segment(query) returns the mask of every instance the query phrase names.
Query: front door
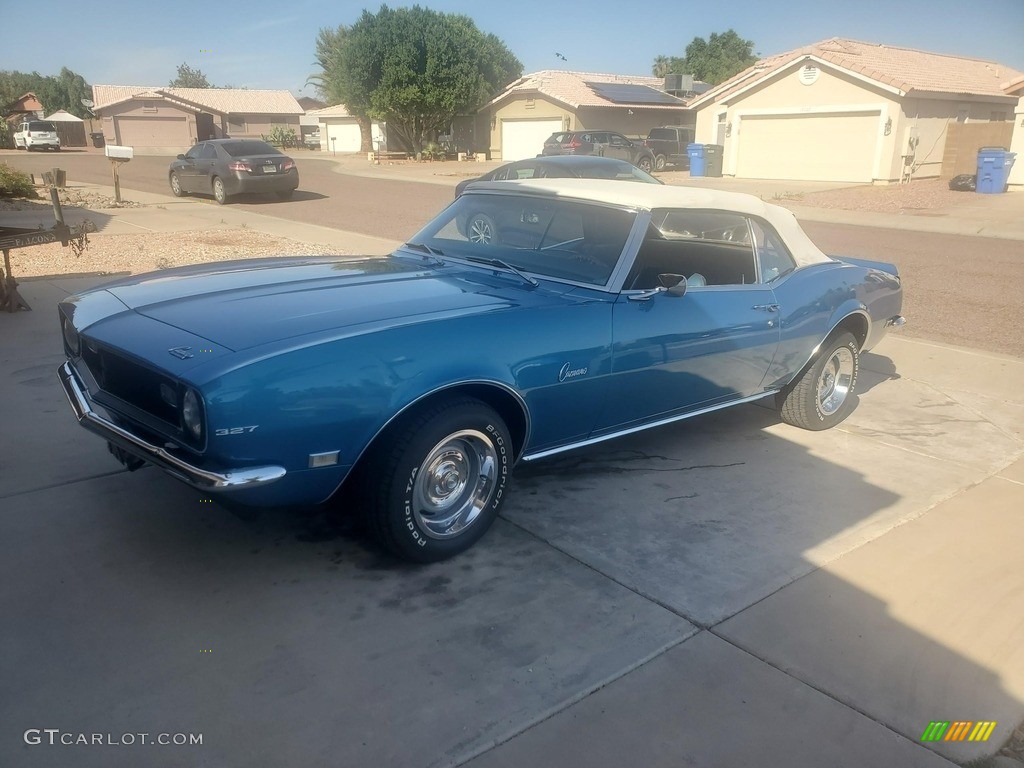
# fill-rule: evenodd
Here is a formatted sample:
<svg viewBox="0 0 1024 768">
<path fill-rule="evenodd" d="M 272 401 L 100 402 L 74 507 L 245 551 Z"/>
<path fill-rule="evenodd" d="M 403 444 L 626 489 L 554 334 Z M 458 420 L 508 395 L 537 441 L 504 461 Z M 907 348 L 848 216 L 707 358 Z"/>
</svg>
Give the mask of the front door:
<svg viewBox="0 0 1024 768">
<path fill-rule="evenodd" d="M 713 287 L 690 287 L 682 297 L 661 292 L 645 300 L 632 299 L 624 293 L 614 306 L 612 380 L 610 403 L 598 424 L 597 431 L 623 429 L 631 425 L 753 395 L 759 392 L 780 340 L 774 292 L 763 284 Z"/>
</svg>

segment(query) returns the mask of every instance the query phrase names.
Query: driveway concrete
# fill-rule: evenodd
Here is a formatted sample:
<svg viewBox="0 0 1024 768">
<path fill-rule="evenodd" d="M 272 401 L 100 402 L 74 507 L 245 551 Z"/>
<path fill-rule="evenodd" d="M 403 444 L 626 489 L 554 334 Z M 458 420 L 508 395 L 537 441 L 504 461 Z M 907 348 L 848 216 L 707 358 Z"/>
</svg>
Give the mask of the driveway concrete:
<svg viewBox="0 0 1024 768">
<path fill-rule="evenodd" d="M 122 472 L 98 439 L 76 426 L 54 375 L 62 356 L 54 305 L 62 297 L 99 281 L 84 277 L 24 280 L 20 290 L 37 311 L 0 317 L 0 612 L 10 630 L 0 634 L 0 765 L 456 765 L 673 766 L 682 765 L 942 765 L 991 753 L 1024 716 L 1024 571 L 1019 567 L 1020 509 L 1024 509 L 1024 360 L 891 336 L 863 359 L 859 407 L 839 429 L 814 434 L 783 425 L 767 407 L 747 405 L 518 468 L 504 516 L 474 550 L 450 562 L 416 569 L 387 559 L 341 519 L 293 510 L 263 512 L 243 521 L 153 469 Z M 190 201 L 168 205 L 111 212 L 109 227 L 158 232 L 175 227 L 218 226 L 211 216 L 299 239 L 329 238 L 343 251 L 367 250 L 345 233 Z M 203 733 L 202 746 L 29 745 L 22 735 L 32 727 L 76 734 Z M 920 744 L 920 735 L 931 720 L 998 720 L 989 743 Z"/>
</svg>

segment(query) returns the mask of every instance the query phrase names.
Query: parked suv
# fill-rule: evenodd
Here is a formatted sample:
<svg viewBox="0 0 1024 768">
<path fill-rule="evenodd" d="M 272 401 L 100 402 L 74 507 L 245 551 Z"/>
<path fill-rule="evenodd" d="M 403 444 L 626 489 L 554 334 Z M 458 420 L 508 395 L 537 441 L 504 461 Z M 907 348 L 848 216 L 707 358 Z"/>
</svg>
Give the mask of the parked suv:
<svg viewBox="0 0 1024 768">
<path fill-rule="evenodd" d="M 654 154 L 640 142 L 633 141 L 618 133 L 603 131 L 564 131 L 555 133 L 544 142 L 542 155 L 594 155 L 621 159 L 631 163 L 645 172 L 650 172 L 654 167 Z"/>
<path fill-rule="evenodd" d="M 679 166 L 684 169 L 689 169 L 689 157 L 687 151 L 687 145 L 694 142 L 694 128 L 687 126 L 666 126 L 651 129 L 645 142 L 654 154 L 656 170 L 662 170 L 669 164 Z"/>
<path fill-rule="evenodd" d="M 14 144 L 16 149 L 25 149 L 29 151 L 36 149 L 53 149 L 59 152 L 61 148 L 54 124 L 48 121 L 34 120 L 23 120 L 13 135 Z"/>
</svg>

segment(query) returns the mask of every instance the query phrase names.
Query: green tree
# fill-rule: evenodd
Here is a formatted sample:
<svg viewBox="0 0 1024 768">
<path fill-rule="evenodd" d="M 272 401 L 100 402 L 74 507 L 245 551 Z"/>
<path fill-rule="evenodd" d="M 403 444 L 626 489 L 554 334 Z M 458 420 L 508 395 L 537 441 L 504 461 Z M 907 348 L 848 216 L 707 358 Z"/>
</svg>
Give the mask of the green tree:
<svg viewBox="0 0 1024 768">
<path fill-rule="evenodd" d="M 325 68 L 323 78 L 325 95 L 335 96 L 354 114 L 387 121 L 389 134 L 413 152 L 421 152 L 424 142 L 447 130 L 456 115 L 474 110 L 522 73 L 522 64 L 496 35 L 482 33 L 467 15 L 441 13 L 418 6 L 392 9 L 383 4 L 376 15 L 365 11 L 356 23 L 338 34 L 340 41 L 324 60 L 336 69 L 336 75 Z"/>
<path fill-rule="evenodd" d="M 177 77 L 169 82 L 169 87 L 190 88 L 210 88 L 214 87 L 209 82 L 205 74 L 197 68 L 193 69 L 187 63 L 183 63 L 177 67 Z"/>
<path fill-rule="evenodd" d="M 719 84 L 745 69 L 758 60 L 753 50 L 754 42 L 742 39 L 734 30 L 730 29 L 723 33 L 712 33 L 707 40 L 697 36 L 686 46 L 684 58 L 656 56 L 651 69 L 657 77 L 670 73 L 691 74 L 697 79 L 715 85 Z"/>
<path fill-rule="evenodd" d="M 349 28 L 340 24 L 336 29 L 322 28 L 318 34 L 316 44 L 316 63 L 320 68 L 320 72 L 309 76 L 306 83 L 315 85 L 321 98 L 330 105 L 345 104 L 344 76 L 342 70 L 341 53 L 349 37 Z M 357 112 L 352 106 L 347 106 L 349 113 L 355 117 L 359 126 L 361 135 L 361 152 L 369 152 L 373 150 L 372 141 L 372 120 L 365 111 Z"/>
<path fill-rule="evenodd" d="M 83 99 L 90 99 L 92 95 L 91 87 L 87 84 L 83 77 L 63 66 L 58 76 L 42 76 L 38 72 L 26 73 L 14 71 L 0 71 L 0 106 L 6 105 L 28 92 L 35 93 L 47 114 L 63 109 L 81 118 L 87 118 L 90 114 L 87 108 L 81 103 Z"/>
</svg>

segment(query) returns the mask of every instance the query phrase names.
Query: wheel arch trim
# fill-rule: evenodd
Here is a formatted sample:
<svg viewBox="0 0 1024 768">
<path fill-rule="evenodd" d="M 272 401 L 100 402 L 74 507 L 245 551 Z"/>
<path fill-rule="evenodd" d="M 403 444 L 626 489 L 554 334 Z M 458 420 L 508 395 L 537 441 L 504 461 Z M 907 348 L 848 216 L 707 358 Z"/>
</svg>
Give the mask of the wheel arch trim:
<svg viewBox="0 0 1024 768">
<path fill-rule="evenodd" d="M 529 409 L 523 396 L 507 383 L 492 379 L 469 379 L 444 384 L 418 396 L 404 405 L 394 413 L 377 429 L 352 462 L 352 468 L 356 467 L 363 459 L 368 451 L 388 428 L 404 415 L 431 398 L 461 389 L 488 388 L 501 392 L 511 398 L 520 409 L 522 418 L 522 436 L 518 446 L 513 438 L 513 463 L 517 462 L 525 453 L 530 438 L 532 426 Z M 344 484 L 344 479 L 335 490 L 335 494 Z"/>
</svg>

